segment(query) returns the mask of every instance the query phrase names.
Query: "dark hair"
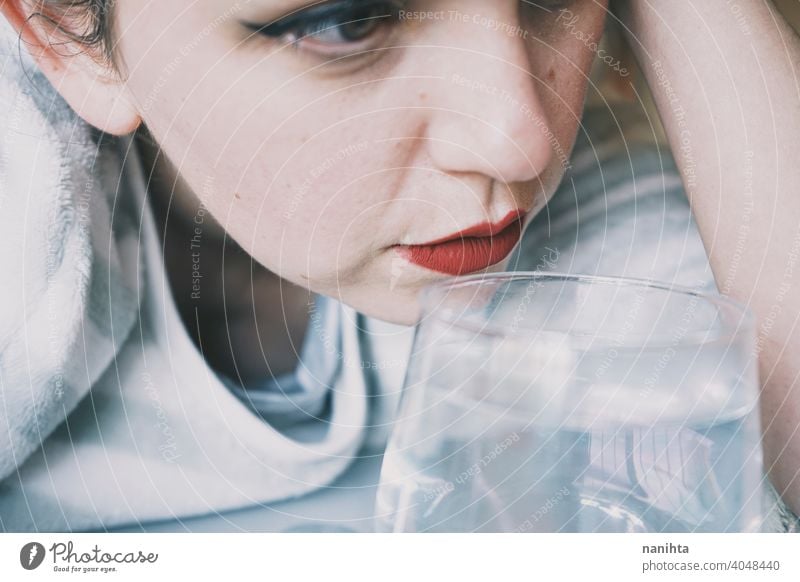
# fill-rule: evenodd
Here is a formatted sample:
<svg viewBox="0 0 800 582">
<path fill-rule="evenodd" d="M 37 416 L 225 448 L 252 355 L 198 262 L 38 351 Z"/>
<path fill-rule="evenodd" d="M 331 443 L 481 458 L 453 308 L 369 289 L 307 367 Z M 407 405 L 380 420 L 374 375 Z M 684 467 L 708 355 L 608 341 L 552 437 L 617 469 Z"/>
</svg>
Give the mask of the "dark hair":
<svg viewBox="0 0 800 582">
<path fill-rule="evenodd" d="M 116 68 L 117 64 L 114 57 L 114 52 L 112 28 L 113 20 L 112 12 L 114 0 L 27 0 L 33 4 L 35 10 L 30 18 L 37 18 L 42 19 L 54 26 L 57 30 L 67 41 L 81 46 L 110 67 Z"/>
</svg>

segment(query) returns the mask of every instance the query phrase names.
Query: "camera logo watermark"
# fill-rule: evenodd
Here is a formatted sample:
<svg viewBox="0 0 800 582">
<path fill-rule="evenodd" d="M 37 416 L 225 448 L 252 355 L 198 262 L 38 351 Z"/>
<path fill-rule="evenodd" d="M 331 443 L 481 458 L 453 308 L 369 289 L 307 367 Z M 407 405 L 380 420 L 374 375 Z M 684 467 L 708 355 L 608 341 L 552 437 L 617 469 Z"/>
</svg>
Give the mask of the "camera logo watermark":
<svg viewBox="0 0 800 582">
<path fill-rule="evenodd" d="M 71 540 L 65 543 L 61 542 L 54 543 L 46 550 L 42 544 L 37 542 L 26 543 L 20 550 L 20 565 L 26 570 L 33 570 L 39 568 L 44 562 L 48 554 L 50 559 L 48 568 L 57 573 L 74 574 L 98 573 L 103 574 L 120 572 L 122 568 L 130 565 L 149 564 L 155 564 L 159 557 L 159 553 L 138 551 L 119 551 L 113 552 L 105 551 L 96 544 L 91 548 L 78 550 Z"/>
<path fill-rule="evenodd" d="M 37 542 L 29 542 L 23 546 L 20 552 L 20 562 L 22 567 L 27 570 L 33 570 L 41 565 L 45 557 L 46 552 L 44 546 Z"/>
</svg>

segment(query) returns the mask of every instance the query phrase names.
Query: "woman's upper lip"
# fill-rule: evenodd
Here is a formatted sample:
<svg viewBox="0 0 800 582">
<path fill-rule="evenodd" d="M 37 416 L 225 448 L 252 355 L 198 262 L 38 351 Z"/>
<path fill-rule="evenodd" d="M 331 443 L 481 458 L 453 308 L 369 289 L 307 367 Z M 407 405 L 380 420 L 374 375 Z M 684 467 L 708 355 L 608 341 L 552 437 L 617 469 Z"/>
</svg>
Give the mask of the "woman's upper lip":
<svg viewBox="0 0 800 582">
<path fill-rule="evenodd" d="M 526 211 L 522 209 L 517 209 L 511 211 L 502 219 L 495 223 L 485 222 L 471 226 L 460 231 L 437 239 L 429 242 L 404 246 L 432 246 L 467 237 L 484 237 L 493 236 L 504 230 L 514 223 L 521 220 L 526 215 Z"/>
</svg>

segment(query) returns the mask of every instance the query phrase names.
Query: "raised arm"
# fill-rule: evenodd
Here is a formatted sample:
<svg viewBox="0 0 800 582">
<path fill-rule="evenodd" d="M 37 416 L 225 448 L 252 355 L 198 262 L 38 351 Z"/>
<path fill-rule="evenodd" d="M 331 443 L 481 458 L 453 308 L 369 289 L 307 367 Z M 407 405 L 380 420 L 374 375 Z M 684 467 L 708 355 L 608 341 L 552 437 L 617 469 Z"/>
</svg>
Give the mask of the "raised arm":
<svg viewBox="0 0 800 582">
<path fill-rule="evenodd" d="M 762 387 L 762 418 L 766 464 L 773 482 L 794 512 L 800 512 L 800 266 L 800 56 L 800 40 L 768 0 L 684 0 L 622 0 L 614 7 L 629 31 L 629 40 L 651 87 L 720 291 L 749 305 L 757 317 L 759 363 Z"/>
</svg>

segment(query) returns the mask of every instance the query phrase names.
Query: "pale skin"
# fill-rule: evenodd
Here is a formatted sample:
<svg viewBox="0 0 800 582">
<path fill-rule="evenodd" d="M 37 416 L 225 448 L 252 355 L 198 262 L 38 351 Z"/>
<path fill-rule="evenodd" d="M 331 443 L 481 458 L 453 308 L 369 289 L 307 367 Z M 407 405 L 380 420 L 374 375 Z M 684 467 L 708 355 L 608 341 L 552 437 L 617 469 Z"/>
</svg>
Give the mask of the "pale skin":
<svg viewBox="0 0 800 582">
<path fill-rule="evenodd" d="M 800 514 L 800 329 L 797 324 L 800 313 L 799 268 L 795 267 L 800 231 L 800 39 L 769 2 L 739 2 L 734 11 L 726 0 L 673 1 L 667 0 L 625 1 L 621 8 L 631 32 L 631 42 L 652 89 L 672 148 L 682 176 L 719 290 L 749 305 L 759 323 L 759 358 L 761 381 L 765 460 L 774 483 L 794 512 Z M 674 111 L 683 111 L 682 124 Z"/>
<path fill-rule="evenodd" d="M 21 0 L 0 1 L 7 20 L 18 27 L 43 71 L 74 109 L 90 123 L 110 133 L 125 134 L 145 125 L 167 157 L 154 165 L 167 185 L 179 177 L 175 205 L 186 224 L 201 201 L 219 225 L 207 224 L 209 240 L 234 240 L 242 250 L 224 268 L 246 265 L 263 289 L 250 293 L 242 317 L 241 347 L 252 344 L 252 337 L 272 336 L 279 352 L 302 336 L 304 289 L 336 297 L 365 314 L 400 323 L 414 322 L 418 289 L 442 276 L 407 263 L 399 266 L 392 244 L 428 241 L 484 220 L 494 221 L 516 207 L 526 209 L 529 222 L 555 190 L 563 171 L 553 143 L 568 153 L 574 141 L 586 91 L 586 77 L 594 55 L 586 39 L 599 39 L 608 6 L 595 1 L 543 2 L 544 10 L 509 0 L 435 0 L 409 3 L 408 10 L 444 11 L 443 19 L 410 20 L 393 29 L 378 28 L 370 41 L 349 44 L 335 43 L 330 35 L 304 40 L 296 50 L 251 33 L 241 21 L 265 23 L 311 4 L 300 0 L 230 2 L 219 0 L 152 2 L 120 0 L 116 3 L 117 54 L 122 75 L 102 69 L 90 55 L 66 57 L 51 49 L 42 25 L 21 27 L 30 9 Z M 768 2 L 739 2 L 735 16 L 727 0 L 628 0 L 616 6 L 655 98 L 720 289 L 751 306 L 761 325 L 760 361 L 766 456 L 772 479 L 796 513 L 800 508 L 800 391 L 797 387 L 800 340 L 796 325 L 800 296 L 788 267 L 800 224 L 800 92 L 797 77 L 800 41 Z M 559 31 L 555 18 L 562 7 L 578 16 L 583 40 Z M 274 308 L 275 300 L 252 303 L 275 288 L 290 316 Z M 741 237 L 742 213 L 748 213 L 749 229 L 743 252 L 733 256 Z M 254 376 L 263 373 L 260 351 L 245 368 Z M 773 317 L 777 290 L 788 283 L 793 291 L 781 294 L 779 316 Z M 364 50 L 364 56 L 332 64 L 331 57 Z M 500 106 L 497 94 L 510 94 L 521 107 Z M 454 75 L 476 82 L 476 90 L 457 85 Z M 208 264 L 220 264 L 221 249 L 206 254 Z M 748 179 L 757 184 L 751 196 L 743 186 Z M 207 301 L 220 300 L 211 282 Z M 253 326 L 253 310 L 264 316 Z M 183 275 L 172 286 L 186 285 Z M 506 23 L 500 31 L 489 22 Z"/>
<path fill-rule="evenodd" d="M 111 133 L 125 134 L 144 124 L 178 173 L 187 196 L 177 202 L 191 222 L 199 198 L 228 236 L 253 257 L 259 279 L 272 286 L 289 284 L 338 298 L 365 314 L 408 325 L 416 319 L 418 290 L 442 276 L 399 259 L 394 244 L 427 242 L 485 221 L 495 222 L 515 209 L 525 210 L 529 221 L 555 189 L 563 171 L 552 142 L 568 153 L 574 141 L 586 91 L 585 78 L 595 55 L 581 40 L 556 33 L 557 1 L 540 2 L 549 9 L 506 2 L 439 0 L 426 8 L 467 16 L 445 20 L 405 20 L 356 43 L 345 43 L 332 32 L 302 41 L 296 49 L 255 33 L 242 22 L 265 24 L 309 5 L 296 0 L 272 1 L 182 0 L 168 3 L 122 0 L 115 3 L 118 73 L 102 71 L 89 53 L 63 57 L 63 45 L 54 51 L 40 19 L 22 26 L 30 11 L 28 2 L 6 0 L 3 9 L 57 89 L 85 120 Z M 252 310 L 272 312 L 258 319 L 262 338 L 302 328 L 302 323 L 289 322 L 271 305 L 239 308 L 245 327 L 253 321 Z M 582 16 L 591 39 L 600 37 L 606 10 L 603 3 L 584 2 L 573 9 Z M 527 42 L 470 19 L 477 12 L 493 22 L 514 23 L 529 34 Z M 252 324 L 241 336 L 239 355 L 259 342 Z M 463 88 L 453 75 L 479 82 L 495 92 Z M 222 254 L 219 247 L 202 255 L 209 273 Z M 203 297 L 215 304 L 218 284 L 205 279 Z M 262 353 L 255 353 L 252 377 L 263 375 Z M 519 105 L 500 108 L 498 95 L 508 95 Z M 205 326 L 236 326 L 230 317 Z M 285 302 L 307 302 L 307 295 L 301 293 Z M 189 255 L 176 258 L 176 265 L 190 263 Z M 187 277 L 179 276 L 174 285 L 185 286 Z M 205 225 L 207 245 L 214 229 Z M 488 270 L 502 270 L 503 262 Z"/>
</svg>

